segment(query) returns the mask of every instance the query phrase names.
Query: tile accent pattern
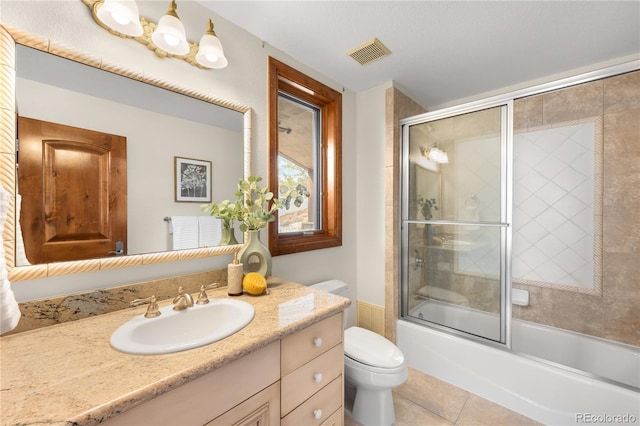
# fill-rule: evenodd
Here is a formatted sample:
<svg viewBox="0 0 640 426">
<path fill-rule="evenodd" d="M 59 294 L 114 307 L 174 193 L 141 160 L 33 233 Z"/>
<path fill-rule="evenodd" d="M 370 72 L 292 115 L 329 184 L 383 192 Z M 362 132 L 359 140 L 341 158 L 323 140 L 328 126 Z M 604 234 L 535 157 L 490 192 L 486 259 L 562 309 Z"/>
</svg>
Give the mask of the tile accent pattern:
<svg viewBox="0 0 640 426">
<path fill-rule="evenodd" d="M 357 303 L 357 326 L 370 330 L 383 336 L 385 335 L 385 325 L 384 321 L 385 315 L 385 311 L 384 307 L 379 306 L 358 300 Z"/>
<path fill-rule="evenodd" d="M 514 104 L 514 117 L 515 133 L 528 128 L 533 129 L 597 117 L 602 120 L 603 155 L 602 208 L 602 294 L 586 294 L 570 290 L 513 283 L 514 287 L 528 290 L 530 294 L 530 307 L 513 306 L 513 317 L 561 328 L 640 347 L 640 265 L 638 261 L 640 253 L 640 125 L 640 70 L 628 73 L 516 100 Z"/>
<path fill-rule="evenodd" d="M 601 240 L 601 191 L 595 190 L 601 178 L 602 126 L 598 119 L 584 123 L 561 123 L 541 129 L 529 129 L 514 135 L 513 248 L 513 281 L 521 283 L 549 286 L 574 286 L 583 289 L 596 288 L 598 295 L 601 291 L 601 244 L 595 244 Z"/>
</svg>

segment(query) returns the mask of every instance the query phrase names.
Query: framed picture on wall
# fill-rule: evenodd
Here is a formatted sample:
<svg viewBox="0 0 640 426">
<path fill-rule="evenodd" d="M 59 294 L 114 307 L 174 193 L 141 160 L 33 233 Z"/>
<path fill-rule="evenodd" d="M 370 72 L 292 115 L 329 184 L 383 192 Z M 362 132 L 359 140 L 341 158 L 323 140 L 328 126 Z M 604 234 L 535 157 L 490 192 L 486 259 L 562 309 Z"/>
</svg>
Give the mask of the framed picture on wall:
<svg viewBox="0 0 640 426">
<path fill-rule="evenodd" d="M 211 202 L 212 196 L 211 182 L 212 178 L 212 162 L 210 161 L 179 157 L 175 156 L 174 172 L 175 202 L 192 202 L 207 203 Z"/>
</svg>

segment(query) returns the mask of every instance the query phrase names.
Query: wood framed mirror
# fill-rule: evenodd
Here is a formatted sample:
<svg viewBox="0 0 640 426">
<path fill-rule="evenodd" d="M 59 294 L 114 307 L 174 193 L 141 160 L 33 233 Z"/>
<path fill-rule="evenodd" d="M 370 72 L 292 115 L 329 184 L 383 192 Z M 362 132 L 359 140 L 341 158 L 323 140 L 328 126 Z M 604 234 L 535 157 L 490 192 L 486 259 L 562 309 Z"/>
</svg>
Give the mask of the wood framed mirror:
<svg viewBox="0 0 640 426">
<path fill-rule="evenodd" d="M 0 26 L 0 123 L 0 182 L 5 190 L 13 196 L 9 208 L 3 234 L 3 244 L 10 281 L 20 281 L 80 273 L 147 265 L 229 254 L 238 249 L 239 245 L 223 246 L 173 251 L 167 251 L 75 261 L 46 263 L 27 266 L 17 266 L 15 253 L 17 233 L 16 228 L 18 220 L 15 201 L 17 177 L 16 172 L 16 124 L 17 113 L 15 104 L 16 94 L 16 46 L 21 45 L 32 48 L 132 79 L 235 111 L 243 114 L 243 176 L 248 177 L 251 173 L 251 121 L 252 111 L 250 107 L 219 99 L 197 91 L 184 88 L 174 83 L 151 78 L 135 71 L 118 66 L 103 64 L 99 58 L 57 45 L 54 41 L 42 39 L 12 28 Z"/>
</svg>

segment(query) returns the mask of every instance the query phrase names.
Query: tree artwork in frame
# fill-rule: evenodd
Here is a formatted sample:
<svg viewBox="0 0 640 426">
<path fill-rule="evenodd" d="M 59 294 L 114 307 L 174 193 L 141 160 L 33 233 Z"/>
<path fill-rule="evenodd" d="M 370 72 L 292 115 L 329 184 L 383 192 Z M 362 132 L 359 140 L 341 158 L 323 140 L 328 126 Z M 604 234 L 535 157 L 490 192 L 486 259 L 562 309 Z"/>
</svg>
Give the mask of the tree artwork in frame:
<svg viewBox="0 0 640 426">
<path fill-rule="evenodd" d="M 176 156 L 174 172 L 175 180 L 175 201 L 180 202 L 192 202 L 207 203 L 211 202 L 211 196 L 212 162 L 210 161 L 179 157 Z"/>
</svg>

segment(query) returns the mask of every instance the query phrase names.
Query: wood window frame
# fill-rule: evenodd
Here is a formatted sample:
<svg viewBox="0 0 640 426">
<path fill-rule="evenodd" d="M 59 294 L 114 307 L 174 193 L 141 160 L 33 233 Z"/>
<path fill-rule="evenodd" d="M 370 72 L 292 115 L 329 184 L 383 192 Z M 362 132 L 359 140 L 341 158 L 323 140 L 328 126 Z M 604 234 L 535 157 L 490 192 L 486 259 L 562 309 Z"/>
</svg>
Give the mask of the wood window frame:
<svg viewBox="0 0 640 426">
<path fill-rule="evenodd" d="M 322 116 L 321 154 L 322 182 L 321 223 L 318 230 L 301 232 L 279 233 L 277 212 L 275 221 L 269 224 L 269 250 L 273 256 L 289 254 L 340 246 L 342 243 L 342 94 L 295 69 L 269 56 L 268 88 L 269 92 L 269 165 L 268 178 L 269 186 L 274 193 L 278 194 L 278 157 L 279 153 L 278 142 L 278 95 L 281 90 L 293 95 L 319 108 Z"/>
</svg>

